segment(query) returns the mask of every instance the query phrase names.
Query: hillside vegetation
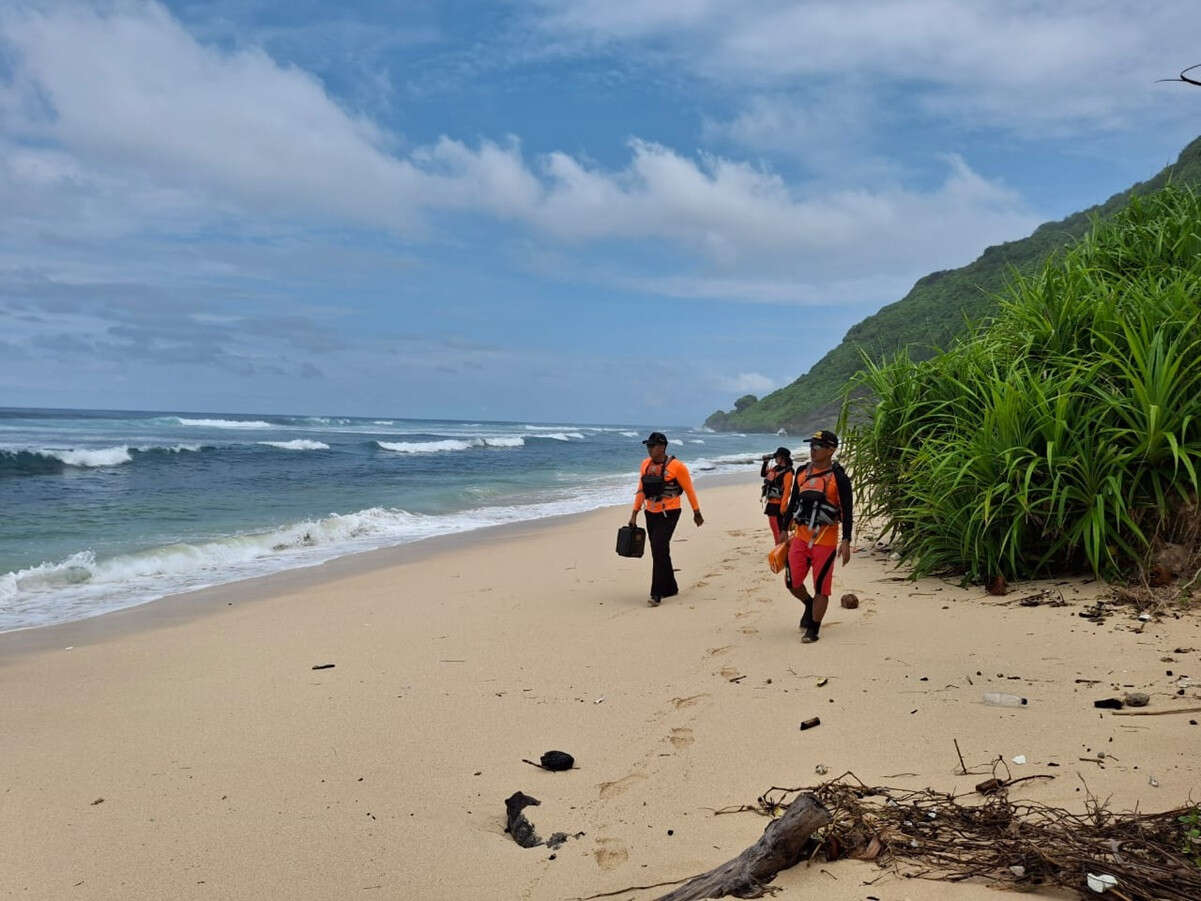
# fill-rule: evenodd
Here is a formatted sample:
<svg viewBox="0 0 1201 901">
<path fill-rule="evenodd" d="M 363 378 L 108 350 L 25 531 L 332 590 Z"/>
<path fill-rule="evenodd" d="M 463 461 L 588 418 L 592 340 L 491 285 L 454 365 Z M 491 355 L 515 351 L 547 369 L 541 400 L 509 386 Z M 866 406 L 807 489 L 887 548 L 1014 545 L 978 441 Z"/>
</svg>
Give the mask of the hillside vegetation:
<svg viewBox="0 0 1201 901">
<path fill-rule="evenodd" d="M 995 320 L 965 336 L 952 350 L 919 362 L 902 350 L 885 363 L 869 366 L 857 380 L 873 396 L 869 421 L 852 429 L 847 440 L 856 480 L 871 490 L 867 516 L 878 515 L 915 575 L 954 570 L 973 580 L 1028 578 L 1071 569 L 1090 570 L 1103 578 L 1136 578 L 1156 543 L 1167 540 L 1197 544 L 1201 433 L 1201 197 L 1191 189 L 1174 187 L 1136 199 L 1032 274 L 1017 278 L 1001 299 Z"/>
<path fill-rule="evenodd" d="M 1184 148 L 1177 161 L 1148 181 L 1137 184 L 1101 204 L 1057 222 L 1044 223 L 1027 238 L 990 247 L 973 263 L 958 269 L 935 272 L 919 280 L 905 297 L 850 328 L 842 342 L 790 385 L 730 412 L 717 411 L 706 420 L 706 425 L 717 430 L 772 431 L 783 428 L 796 435 L 830 424 L 836 418 L 841 396 L 852 376 L 862 368 L 863 354 L 876 361 L 906 348 L 912 360 L 925 359 L 946 348 L 973 323 L 997 311 L 997 299 L 1015 273 L 1029 275 L 1037 271 L 1050 255 L 1082 237 L 1096 219 L 1110 217 L 1126 206 L 1131 198 L 1152 193 L 1168 184 L 1201 186 L 1201 137 Z"/>
</svg>

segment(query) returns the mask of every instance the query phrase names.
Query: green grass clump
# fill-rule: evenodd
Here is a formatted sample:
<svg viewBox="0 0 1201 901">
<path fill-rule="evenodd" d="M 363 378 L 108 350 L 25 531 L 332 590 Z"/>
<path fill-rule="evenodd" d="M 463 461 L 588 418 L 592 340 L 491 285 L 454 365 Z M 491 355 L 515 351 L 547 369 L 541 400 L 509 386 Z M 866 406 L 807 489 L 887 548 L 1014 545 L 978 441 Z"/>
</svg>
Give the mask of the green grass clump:
<svg viewBox="0 0 1201 901">
<path fill-rule="evenodd" d="M 1180 850 L 1190 859 L 1195 866 L 1201 868 L 1201 805 L 1193 808 L 1183 815 L 1179 816 L 1178 820 L 1182 825 L 1182 841 Z"/>
<path fill-rule="evenodd" d="M 1013 580 L 1086 567 L 1105 579 L 1136 576 L 1152 544 L 1197 497 L 1201 450 L 1201 198 L 1188 188 L 1171 187 L 1132 202 L 1032 275 L 1015 274 L 995 318 L 979 326 L 948 352 L 916 362 L 903 351 L 879 365 L 867 358 L 855 384 L 875 398 L 869 419 L 851 431 L 849 447 L 857 480 L 867 489 L 869 515 L 879 516 L 915 575 L 954 570 L 977 582 L 1001 575 Z"/>
</svg>

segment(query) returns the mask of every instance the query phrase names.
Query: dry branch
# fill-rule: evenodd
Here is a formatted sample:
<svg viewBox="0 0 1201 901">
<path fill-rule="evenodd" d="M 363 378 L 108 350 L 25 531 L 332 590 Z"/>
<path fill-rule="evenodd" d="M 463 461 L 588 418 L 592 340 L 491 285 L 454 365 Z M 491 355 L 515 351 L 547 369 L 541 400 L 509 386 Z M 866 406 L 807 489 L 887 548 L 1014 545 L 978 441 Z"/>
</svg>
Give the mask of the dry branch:
<svg viewBox="0 0 1201 901">
<path fill-rule="evenodd" d="M 1113 711 L 1112 716 L 1155 716 L 1190 713 L 1197 713 L 1201 712 L 1201 707 L 1189 707 L 1185 708 L 1180 708 L 1149 711 Z"/>
<path fill-rule="evenodd" d="M 758 810 L 768 816 L 786 806 L 785 819 L 791 811 L 788 796 L 799 792 L 799 799 L 817 798 L 833 818 L 817 837 L 827 861 L 847 857 L 877 859 L 880 864 L 907 866 L 909 875 L 949 881 L 979 878 L 1011 888 L 1060 887 L 1087 894 L 1086 873 L 1110 874 L 1118 880 L 1113 896 L 1135 901 L 1195 901 L 1201 897 L 1201 868 L 1194 861 L 1199 849 L 1183 850 L 1191 847 L 1180 818 L 1197 812 L 1195 805 L 1157 813 L 1113 813 L 1091 796 L 1082 815 L 1032 801 L 1010 801 L 1005 787 L 983 800 L 973 792 L 957 796 L 928 789 L 918 791 L 867 786 L 851 773 L 813 788 L 771 789 L 758 800 Z"/>
<path fill-rule="evenodd" d="M 658 901 L 693 901 L 697 899 L 719 898 L 731 895 L 742 898 L 758 898 L 770 890 L 767 886 L 780 870 L 793 866 L 805 856 L 812 834 L 831 821 L 831 815 L 813 794 L 801 794 L 792 801 L 783 816 L 770 822 L 759 840 L 730 861 L 694 878 L 679 888 L 661 897 Z"/>
</svg>

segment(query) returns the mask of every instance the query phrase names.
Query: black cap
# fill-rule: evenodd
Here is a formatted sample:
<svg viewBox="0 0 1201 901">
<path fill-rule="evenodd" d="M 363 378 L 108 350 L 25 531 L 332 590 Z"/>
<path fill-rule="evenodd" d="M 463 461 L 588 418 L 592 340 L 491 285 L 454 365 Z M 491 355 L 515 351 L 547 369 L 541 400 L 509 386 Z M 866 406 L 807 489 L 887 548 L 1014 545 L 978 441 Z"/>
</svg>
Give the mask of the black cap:
<svg viewBox="0 0 1201 901">
<path fill-rule="evenodd" d="M 655 431 L 650 433 L 650 435 L 642 443 L 647 446 L 662 445 L 666 446 L 668 443 L 668 439 L 663 433 Z"/>
<path fill-rule="evenodd" d="M 788 448 L 781 446 L 775 452 L 773 456 L 778 458 L 782 456 L 786 458 L 791 459 L 791 452 Z"/>
<path fill-rule="evenodd" d="M 839 444 L 837 436 L 834 432 L 827 430 L 819 430 L 806 440 L 812 446 L 819 446 L 837 448 Z"/>
</svg>

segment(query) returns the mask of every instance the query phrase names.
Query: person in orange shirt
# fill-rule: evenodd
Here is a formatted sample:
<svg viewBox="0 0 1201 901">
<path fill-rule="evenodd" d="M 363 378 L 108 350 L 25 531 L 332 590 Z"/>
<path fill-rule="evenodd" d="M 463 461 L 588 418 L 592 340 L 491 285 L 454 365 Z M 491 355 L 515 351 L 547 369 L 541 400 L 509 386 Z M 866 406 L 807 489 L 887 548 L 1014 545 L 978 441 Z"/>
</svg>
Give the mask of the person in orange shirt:
<svg viewBox="0 0 1201 901">
<path fill-rule="evenodd" d="M 794 474 L 790 449 L 780 446 L 773 455 L 765 455 L 762 459 L 761 476 L 764 480 L 762 493 L 765 503 L 764 512 L 768 518 L 774 542 L 779 545 L 781 537 L 782 508 L 786 506 L 791 495 Z"/>
<path fill-rule="evenodd" d="M 805 609 L 799 625 L 804 631 L 802 643 L 817 642 L 832 590 L 833 564 L 836 556 L 841 557 L 844 566 L 850 561 L 853 520 L 853 496 L 851 483 L 844 470 L 833 458 L 839 440 L 832 431 L 822 430 L 810 437 L 810 463 L 797 469 L 791 497 L 784 515 L 785 525 L 795 529 L 789 549 L 789 590 L 803 602 Z M 815 592 L 810 596 L 803 582 L 812 569 Z"/>
<path fill-rule="evenodd" d="M 653 567 L 651 587 L 648 604 L 653 607 L 659 606 L 662 598 L 678 595 L 678 588 L 671 561 L 669 544 L 682 511 L 681 495 L 686 494 L 692 508 L 695 525 L 699 528 L 704 521 L 688 469 L 681 461 L 667 455 L 667 438 L 662 432 L 652 432 L 644 442 L 650 455 L 643 461 L 629 525 L 635 527 L 638 513 L 645 504 L 647 536 L 651 546 Z"/>
</svg>

